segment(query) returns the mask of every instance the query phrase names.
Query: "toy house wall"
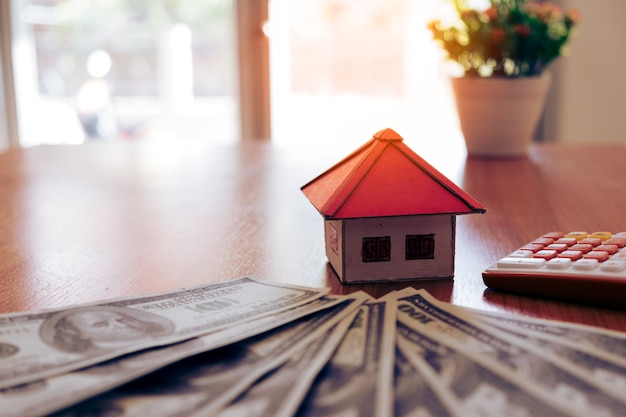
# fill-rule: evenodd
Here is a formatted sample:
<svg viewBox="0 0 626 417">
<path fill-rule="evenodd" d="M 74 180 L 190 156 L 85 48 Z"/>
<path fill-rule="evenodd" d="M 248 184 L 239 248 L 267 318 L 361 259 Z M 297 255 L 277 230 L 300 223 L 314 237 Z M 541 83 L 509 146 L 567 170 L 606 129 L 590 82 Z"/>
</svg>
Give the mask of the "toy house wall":
<svg viewBox="0 0 626 417">
<path fill-rule="evenodd" d="M 343 283 L 386 281 L 396 281 L 416 279 L 449 278 L 453 277 L 454 271 L 455 233 L 455 216 L 448 214 L 444 215 L 428 215 L 330 220 L 325 220 L 326 250 L 329 261 Z M 435 235 L 434 255 L 432 259 L 406 259 L 406 235 L 428 235 Z M 377 237 L 389 237 L 390 245 L 389 261 L 363 262 L 363 238 L 375 238 Z"/>
<path fill-rule="evenodd" d="M 343 220 L 331 220 L 327 219 L 324 223 L 325 233 L 325 246 L 326 254 L 330 264 L 341 279 L 343 267 Z"/>
</svg>

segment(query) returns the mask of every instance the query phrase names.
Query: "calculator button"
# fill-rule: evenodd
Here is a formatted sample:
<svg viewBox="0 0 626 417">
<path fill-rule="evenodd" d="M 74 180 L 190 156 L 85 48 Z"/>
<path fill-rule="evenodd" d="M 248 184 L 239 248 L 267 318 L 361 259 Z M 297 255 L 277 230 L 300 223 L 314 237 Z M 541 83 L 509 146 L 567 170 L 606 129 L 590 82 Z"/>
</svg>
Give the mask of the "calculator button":
<svg viewBox="0 0 626 417">
<path fill-rule="evenodd" d="M 534 244 L 540 244 L 546 246 L 551 244 L 554 243 L 554 240 L 555 239 L 542 237 L 542 238 L 535 239 L 533 242 L 530 243 Z"/>
<path fill-rule="evenodd" d="M 581 239 L 579 242 L 579 244 L 589 244 L 593 246 L 597 246 L 601 244 L 602 242 L 602 240 L 598 238 L 594 238 L 588 237 L 589 238 Z"/>
<path fill-rule="evenodd" d="M 606 261 L 609 257 L 609 256 L 608 252 L 604 251 L 593 251 L 583 255 L 583 258 L 588 259 L 594 259 L 600 262 L 602 262 Z"/>
<path fill-rule="evenodd" d="M 522 250 L 528 250 L 534 252 L 544 249 L 545 246 L 543 244 L 539 244 L 531 243 L 529 244 L 525 245 L 519 249 Z"/>
<path fill-rule="evenodd" d="M 568 245 L 564 244 L 560 244 L 554 243 L 545 247 L 546 250 L 553 250 L 560 253 L 568 249 Z"/>
<path fill-rule="evenodd" d="M 583 253 L 580 251 L 570 250 L 569 250 L 561 252 L 558 256 L 560 258 L 567 258 L 573 261 L 577 260 L 581 258 L 582 258 Z"/>
<path fill-rule="evenodd" d="M 574 231 L 569 233 L 564 237 L 569 237 L 574 238 L 579 241 L 587 237 L 587 233 L 583 231 Z"/>
<path fill-rule="evenodd" d="M 565 258 L 556 258 L 552 259 L 546 263 L 546 267 L 550 269 L 566 269 L 570 267 L 572 263 L 571 259 Z"/>
<path fill-rule="evenodd" d="M 615 237 L 622 237 L 626 238 L 626 232 L 619 232 L 612 235 Z"/>
<path fill-rule="evenodd" d="M 593 248 L 593 246 L 589 244 L 577 244 L 572 246 L 568 249 L 572 250 L 579 251 L 583 253 L 587 253 L 591 251 Z"/>
<path fill-rule="evenodd" d="M 514 252 L 510 254 L 509 253 L 509 257 L 516 258 L 530 258 L 533 256 L 533 252 L 529 250 L 518 250 Z"/>
<path fill-rule="evenodd" d="M 608 272 L 620 272 L 626 269 L 626 261 L 620 260 L 614 260 L 612 259 L 605 262 L 601 264 L 601 270 Z"/>
<path fill-rule="evenodd" d="M 551 238 L 555 240 L 558 239 L 562 238 L 566 235 L 562 232 L 550 232 L 545 234 L 541 237 L 547 238 Z"/>
<path fill-rule="evenodd" d="M 541 250 L 537 252 L 534 255 L 535 258 L 540 258 L 548 260 L 552 259 L 556 257 L 557 257 L 557 252 L 554 250 Z"/>
<path fill-rule="evenodd" d="M 622 248 L 626 246 L 626 237 L 613 237 L 609 239 L 605 241 L 604 240 L 604 244 L 612 244 L 616 245 L 620 248 Z"/>
<path fill-rule="evenodd" d="M 603 244 L 598 246 L 593 249 L 595 251 L 605 251 L 612 255 L 616 253 L 617 253 L 618 249 L 617 245 Z"/>
<path fill-rule="evenodd" d="M 497 263 L 498 268 L 506 268 L 529 269 L 534 269 L 539 268 L 546 263 L 545 259 L 539 258 L 501 258 Z"/>
<path fill-rule="evenodd" d="M 575 261 L 573 264 L 573 268 L 577 270 L 592 270 L 598 267 L 599 263 L 596 259 L 582 259 Z"/>
<path fill-rule="evenodd" d="M 589 235 L 590 238 L 598 238 L 602 241 L 604 241 L 609 239 L 612 237 L 612 233 L 610 232 L 595 232 Z"/>
<path fill-rule="evenodd" d="M 569 237 L 562 237 L 564 238 L 557 239 L 555 242 L 555 244 L 566 244 L 567 246 L 571 246 L 577 243 L 578 242 L 577 239 Z"/>
<path fill-rule="evenodd" d="M 617 260 L 626 260 L 626 252 L 621 252 L 616 254 L 610 259 Z"/>
</svg>

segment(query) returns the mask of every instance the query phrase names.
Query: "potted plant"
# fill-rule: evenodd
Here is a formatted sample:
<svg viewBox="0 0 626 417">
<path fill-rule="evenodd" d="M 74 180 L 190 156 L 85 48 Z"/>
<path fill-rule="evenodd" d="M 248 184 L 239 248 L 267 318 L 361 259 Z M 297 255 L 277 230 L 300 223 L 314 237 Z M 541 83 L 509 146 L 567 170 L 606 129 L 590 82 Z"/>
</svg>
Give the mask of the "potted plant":
<svg viewBox="0 0 626 417">
<path fill-rule="evenodd" d="M 521 0 L 490 0 L 488 8 L 482 9 L 470 8 L 465 0 L 454 0 L 457 18 L 455 22 L 445 24 L 439 20 L 430 22 L 428 26 L 434 38 L 446 53 L 447 60 L 453 62 L 461 71 L 463 75 L 450 79 L 456 102 L 461 127 L 466 143 L 469 156 L 521 156 L 526 154 L 542 112 L 551 82 L 551 75 L 545 71 L 549 64 L 562 55 L 579 20 L 577 12 L 573 10 L 565 12 L 555 5 L 544 2 Z"/>
</svg>

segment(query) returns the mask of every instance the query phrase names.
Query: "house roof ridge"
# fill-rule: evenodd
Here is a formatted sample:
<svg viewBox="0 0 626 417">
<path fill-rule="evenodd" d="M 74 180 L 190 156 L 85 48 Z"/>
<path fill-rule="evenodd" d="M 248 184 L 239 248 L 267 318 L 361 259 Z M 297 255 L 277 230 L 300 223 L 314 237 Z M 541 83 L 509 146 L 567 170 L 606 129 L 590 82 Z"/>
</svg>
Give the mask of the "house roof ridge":
<svg viewBox="0 0 626 417">
<path fill-rule="evenodd" d="M 323 216 L 339 218 L 391 216 L 418 214 L 454 214 L 483 213 L 487 210 L 476 200 L 468 194 L 405 144 L 402 137 L 388 127 L 378 132 L 368 141 L 301 188 L 304 193 Z"/>
</svg>

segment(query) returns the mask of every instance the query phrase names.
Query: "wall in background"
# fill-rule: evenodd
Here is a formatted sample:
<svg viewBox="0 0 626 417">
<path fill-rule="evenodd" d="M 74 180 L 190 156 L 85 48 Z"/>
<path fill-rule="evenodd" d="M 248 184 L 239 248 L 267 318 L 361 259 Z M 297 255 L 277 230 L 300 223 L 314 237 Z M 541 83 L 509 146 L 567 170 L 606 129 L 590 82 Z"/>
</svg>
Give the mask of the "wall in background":
<svg viewBox="0 0 626 417">
<path fill-rule="evenodd" d="M 624 97 L 626 97 L 626 79 L 623 74 L 626 64 L 623 42 L 626 31 L 623 20 L 626 15 L 626 3 L 622 0 L 570 0 L 562 2 L 565 8 L 575 8 L 581 13 L 582 21 L 577 34 L 570 44 L 569 56 L 562 58 L 551 67 L 554 78 L 553 92 L 547 104 L 545 124 L 545 140 L 557 140 L 561 142 L 612 142 L 626 144 L 626 115 L 624 111 Z"/>
</svg>

